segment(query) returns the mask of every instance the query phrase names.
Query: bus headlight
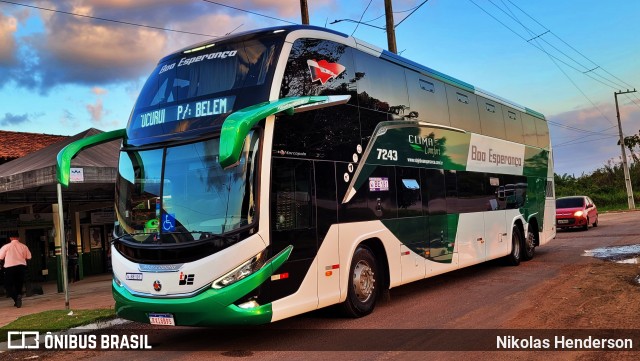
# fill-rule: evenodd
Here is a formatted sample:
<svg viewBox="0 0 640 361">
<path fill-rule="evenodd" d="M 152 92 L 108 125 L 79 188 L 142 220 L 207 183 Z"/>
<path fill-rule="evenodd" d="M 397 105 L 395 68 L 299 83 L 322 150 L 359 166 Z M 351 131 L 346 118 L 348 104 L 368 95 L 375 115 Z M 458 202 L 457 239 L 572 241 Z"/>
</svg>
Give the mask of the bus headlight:
<svg viewBox="0 0 640 361">
<path fill-rule="evenodd" d="M 212 283 L 212 288 L 216 289 L 220 289 L 230 285 L 243 279 L 252 274 L 258 270 L 265 264 L 264 259 L 264 250 L 258 254 L 242 264 L 238 267 L 219 278 Z"/>
</svg>

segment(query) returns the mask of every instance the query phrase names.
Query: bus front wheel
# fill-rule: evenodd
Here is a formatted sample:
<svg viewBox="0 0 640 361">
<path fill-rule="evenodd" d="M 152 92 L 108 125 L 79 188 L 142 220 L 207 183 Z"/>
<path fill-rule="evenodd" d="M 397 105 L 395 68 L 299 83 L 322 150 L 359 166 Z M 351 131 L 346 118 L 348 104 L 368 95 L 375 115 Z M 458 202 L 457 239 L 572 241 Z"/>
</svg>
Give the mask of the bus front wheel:
<svg viewBox="0 0 640 361">
<path fill-rule="evenodd" d="M 364 246 L 359 246 L 354 253 L 350 268 L 349 277 L 349 281 L 347 298 L 342 305 L 343 311 L 347 316 L 356 318 L 365 316 L 371 313 L 375 306 L 379 293 L 379 289 L 377 279 L 378 267 L 376 259 L 370 249 Z"/>
</svg>

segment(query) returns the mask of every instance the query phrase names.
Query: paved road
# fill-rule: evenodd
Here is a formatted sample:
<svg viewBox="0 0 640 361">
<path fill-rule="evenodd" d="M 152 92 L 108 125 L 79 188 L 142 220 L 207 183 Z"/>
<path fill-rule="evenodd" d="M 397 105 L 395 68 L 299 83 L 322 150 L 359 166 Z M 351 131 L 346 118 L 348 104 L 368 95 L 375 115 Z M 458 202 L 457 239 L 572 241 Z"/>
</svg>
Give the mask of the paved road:
<svg viewBox="0 0 640 361">
<path fill-rule="evenodd" d="M 444 358 L 457 359 L 463 356 L 459 353 L 443 352 L 428 354 L 403 350 L 419 347 L 415 342 L 422 342 L 421 333 L 438 336 L 432 329 L 500 329 L 501 325 L 533 302 L 531 290 L 542 281 L 552 279 L 558 275 L 561 268 L 567 265 L 594 262 L 593 258 L 582 256 L 585 250 L 605 246 L 640 243 L 639 212 L 601 214 L 599 227 L 583 231 L 560 231 L 554 241 L 537 249 L 535 258 L 516 267 L 507 267 L 491 262 L 414 283 L 391 290 L 389 301 L 382 302 L 370 316 L 360 319 L 344 319 L 334 315 L 328 310 L 322 310 L 256 328 L 227 330 L 182 328 L 156 328 L 146 325 L 128 325 L 121 328 L 136 333 L 149 333 L 153 340 L 154 351 L 136 352 L 60 352 L 46 356 L 53 359 L 68 360 L 79 358 L 112 361 L 115 354 L 120 359 L 151 360 L 155 361 L 173 359 L 184 360 L 241 358 L 260 361 L 291 359 L 322 360 L 332 359 L 367 360 Z M 362 350 L 370 347 L 384 349 L 385 342 L 393 341 L 394 336 L 398 338 L 398 351 L 336 351 L 342 349 Z M 441 330 L 443 337 L 459 337 L 461 345 L 469 341 L 466 337 L 473 338 L 473 334 L 451 334 Z M 387 332 L 386 329 L 407 329 L 412 330 Z M 211 348 L 209 352 L 196 352 L 203 348 Z M 274 344 L 277 351 L 266 351 Z M 317 351 L 299 351 L 305 348 Z"/>
</svg>

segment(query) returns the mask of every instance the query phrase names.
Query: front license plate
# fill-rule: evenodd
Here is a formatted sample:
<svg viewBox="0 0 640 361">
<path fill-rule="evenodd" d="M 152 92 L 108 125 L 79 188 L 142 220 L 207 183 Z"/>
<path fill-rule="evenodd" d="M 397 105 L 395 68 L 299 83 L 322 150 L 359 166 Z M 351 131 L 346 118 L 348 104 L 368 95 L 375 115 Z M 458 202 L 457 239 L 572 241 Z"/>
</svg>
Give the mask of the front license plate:
<svg viewBox="0 0 640 361">
<path fill-rule="evenodd" d="M 151 313 L 150 312 L 149 317 L 150 324 L 158 325 L 175 326 L 175 322 L 172 314 L 164 313 Z"/>
<path fill-rule="evenodd" d="M 558 220 L 558 224 L 566 224 L 570 221 L 568 220 L 566 220 L 562 219 L 563 220 Z"/>
</svg>

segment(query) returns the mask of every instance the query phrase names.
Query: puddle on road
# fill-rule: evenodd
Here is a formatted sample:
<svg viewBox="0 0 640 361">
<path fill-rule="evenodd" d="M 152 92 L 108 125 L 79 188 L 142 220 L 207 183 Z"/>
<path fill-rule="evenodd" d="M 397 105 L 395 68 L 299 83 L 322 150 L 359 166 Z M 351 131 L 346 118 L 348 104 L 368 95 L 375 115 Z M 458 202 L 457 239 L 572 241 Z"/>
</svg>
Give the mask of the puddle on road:
<svg viewBox="0 0 640 361">
<path fill-rule="evenodd" d="M 598 248 L 590 250 L 585 250 L 583 256 L 588 256 L 600 259 L 619 263 L 636 264 L 640 263 L 640 243 L 635 245 L 615 246 Z"/>
</svg>

